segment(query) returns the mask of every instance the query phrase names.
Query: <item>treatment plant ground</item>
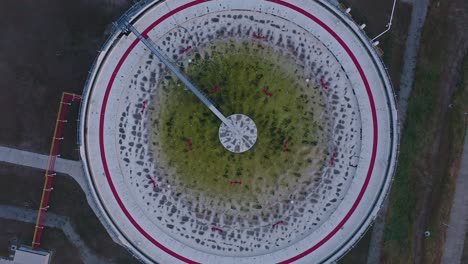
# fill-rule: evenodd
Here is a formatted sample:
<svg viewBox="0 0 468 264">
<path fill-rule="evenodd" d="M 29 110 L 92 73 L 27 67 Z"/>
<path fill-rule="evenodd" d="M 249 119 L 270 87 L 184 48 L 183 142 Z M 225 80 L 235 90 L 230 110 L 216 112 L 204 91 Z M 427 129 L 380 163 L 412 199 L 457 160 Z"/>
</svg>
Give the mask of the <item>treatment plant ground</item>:
<svg viewBox="0 0 468 264">
<path fill-rule="evenodd" d="M 236 113 L 247 115 L 255 121 L 258 131 L 258 138 L 253 148 L 242 154 L 231 153 L 222 146 L 219 140 L 218 132 L 221 121 L 173 76 L 166 76 L 159 93 L 160 109 L 156 109 L 152 115 L 153 133 L 153 144 L 167 172 L 176 184 L 196 193 L 211 197 L 215 201 L 223 201 L 231 204 L 231 209 L 247 212 L 252 208 L 259 209 L 276 200 L 287 199 L 286 195 L 294 190 L 295 184 L 304 181 L 310 181 L 318 176 L 325 157 L 325 106 L 320 89 L 304 79 L 303 74 L 288 57 L 272 49 L 255 42 L 237 42 L 229 41 L 210 45 L 189 55 L 190 59 L 180 63 L 181 67 L 192 80 L 215 104 L 222 113 L 226 116 Z M 238 209 L 236 200 L 241 200 L 243 205 Z M 231 182 L 243 182 L 234 187 Z"/>
</svg>

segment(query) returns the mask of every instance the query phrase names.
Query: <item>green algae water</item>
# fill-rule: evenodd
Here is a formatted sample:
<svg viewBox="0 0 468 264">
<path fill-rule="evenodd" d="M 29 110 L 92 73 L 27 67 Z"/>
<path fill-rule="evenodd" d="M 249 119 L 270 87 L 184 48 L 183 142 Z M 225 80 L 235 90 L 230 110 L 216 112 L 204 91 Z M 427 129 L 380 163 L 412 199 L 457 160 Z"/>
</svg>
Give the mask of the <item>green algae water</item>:
<svg viewBox="0 0 468 264">
<path fill-rule="evenodd" d="M 319 88 L 309 85 L 303 76 L 303 72 L 291 58 L 256 42 L 242 42 L 227 41 L 213 44 L 202 49 L 194 51 L 179 65 L 189 77 L 213 102 L 226 117 L 237 112 L 251 117 L 258 128 L 258 138 L 253 148 L 242 154 L 231 153 L 222 146 L 219 140 L 218 132 L 221 121 L 172 75 L 163 76 L 158 94 L 160 108 L 152 112 L 152 143 L 155 154 L 168 179 L 177 191 L 205 197 L 230 210 L 246 212 L 267 207 L 274 200 L 286 199 L 298 183 L 312 180 L 317 177 L 325 156 L 325 128 L 320 116 L 324 110 L 324 103 Z M 231 185 L 233 181 L 243 183 L 240 185 Z"/>
</svg>

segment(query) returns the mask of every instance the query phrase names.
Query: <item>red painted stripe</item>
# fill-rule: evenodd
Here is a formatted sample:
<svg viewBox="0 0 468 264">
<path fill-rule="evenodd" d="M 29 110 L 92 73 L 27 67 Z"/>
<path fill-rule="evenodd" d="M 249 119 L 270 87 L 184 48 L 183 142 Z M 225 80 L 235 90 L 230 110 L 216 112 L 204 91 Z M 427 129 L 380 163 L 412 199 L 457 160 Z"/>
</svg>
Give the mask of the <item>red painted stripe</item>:
<svg viewBox="0 0 468 264">
<path fill-rule="evenodd" d="M 239 185 L 242 185 L 242 181 L 231 181 L 230 184 L 233 185 L 237 185 L 235 184 Z"/>
<path fill-rule="evenodd" d="M 323 77 L 322 79 L 321 77 L 320 82 L 322 86 L 325 90 L 328 90 L 329 88 L 325 82 L 323 81 Z"/>
<path fill-rule="evenodd" d="M 362 68 L 354 54 L 339 36 L 328 26 L 323 22 L 308 12 L 292 4 L 279 0 L 264 0 L 287 7 L 300 13 L 309 18 L 322 27 L 340 43 L 352 60 L 356 67 L 364 83 L 369 99 L 371 109 L 373 124 L 373 132 L 374 136 L 373 141 L 373 146 L 371 154 L 371 159 L 366 179 L 356 200 L 350 210 L 336 227 L 326 236 L 320 241 L 307 250 L 294 257 L 286 260 L 280 263 L 290 263 L 300 259 L 314 251 L 335 235 L 351 216 L 359 204 L 369 183 L 375 162 L 378 138 L 377 129 L 377 119 L 374 99 L 367 79 Z M 117 202 L 128 219 L 140 233 L 148 239 L 152 243 L 168 254 L 178 259 L 187 263 L 197 263 L 178 254 L 167 248 L 152 237 L 138 224 L 125 207 L 120 198 L 117 192 L 110 176 L 107 164 L 103 142 L 104 142 L 104 118 L 109 94 L 117 74 L 126 58 L 138 42 L 138 38 L 129 47 L 120 60 L 111 77 L 105 93 L 101 110 L 101 116 L 99 134 L 101 157 L 105 173 L 111 190 Z M 164 15 L 149 26 L 142 34 L 145 37 L 147 37 L 148 32 L 163 21 L 173 15 L 183 10 L 211 0 L 197 0 L 188 3 L 177 8 Z"/>
<path fill-rule="evenodd" d="M 59 150 L 59 144 L 60 140 L 56 139 L 61 137 L 64 124 L 65 123 L 57 121 L 57 129 L 55 132 L 53 140 L 55 141 L 52 147 L 50 154 L 49 161 L 46 174 L 53 173 L 55 166 L 56 156 Z M 43 225 L 45 218 L 47 210 L 42 210 L 40 209 L 37 224 L 36 230 L 36 234 L 35 238 L 33 242 L 33 249 L 39 247 L 42 235 L 43 229 Z M 63 99 L 60 103 L 60 114 L 57 120 L 65 120 L 65 116 L 69 105 L 66 103 L 68 103 L 76 98 L 82 99 L 78 96 L 73 96 L 68 94 L 64 94 Z M 46 177 L 46 183 L 44 187 L 46 190 L 43 190 L 43 196 L 42 201 L 39 208 L 44 208 L 48 206 L 49 201 L 50 197 L 50 191 L 45 191 L 52 187 L 53 177 Z"/>
<path fill-rule="evenodd" d="M 192 46 L 188 46 L 188 47 L 179 51 L 179 54 L 182 54 L 187 52 L 191 50 L 192 48 Z"/>
<path fill-rule="evenodd" d="M 147 106 L 147 101 L 144 101 L 142 105 L 141 112 L 142 114 L 144 112 Z"/>
<path fill-rule="evenodd" d="M 216 227 L 212 227 L 212 229 L 211 227 L 212 231 L 217 231 L 221 233 L 222 233 L 225 231 L 221 229 Z"/>
<path fill-rule="evenodd" d="M 189 150 L 191 153 L 193 148 L 192 141 L 191 139 L 187 139 L 187 141 L 189 148 Z"/>
<path fill-rule="evenodd" d="M 210 95 L 211 94 L 217 91 L 222 88 L 221 85 L 217 85 L 216 87 L 210 90 L 209 91 Z"/>
<path fill-rule="evenodd" d="M 258 35 L 254 33 L 252 36 L 253 38 L 258 39 L 265 39 L 268 37 L 264 36 Z"/>
<path fill-rule="evenodd" d="M 262 89 L 262 91 L 266 96 L 271 97 L 273 94 L 269 92 L 265 89 Z"/>
<path fill-rule="evenodd" d="M 272 225 L 272 228 L 276 228 L 278 225 L 283 224 L 284 224 L 284 221 L 281 220 L 277 222 Z"/>
<path fill-rule="evenodd" d="M 283 153 L 285 153 L 287 151 L 289 143 L 289 140 L 286 140 L 283 147 Z"/>
</svg>

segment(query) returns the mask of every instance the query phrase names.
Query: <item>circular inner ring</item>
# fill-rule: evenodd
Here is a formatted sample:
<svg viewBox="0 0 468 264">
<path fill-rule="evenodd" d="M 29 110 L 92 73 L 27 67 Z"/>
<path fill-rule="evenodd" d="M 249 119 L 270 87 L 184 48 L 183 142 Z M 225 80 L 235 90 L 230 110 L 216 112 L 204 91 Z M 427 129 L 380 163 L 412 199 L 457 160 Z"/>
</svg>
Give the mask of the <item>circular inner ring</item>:
<svg viewBox="0 0 468 264">
<path fill-rule="evenodd" d="M 253 120 L 247 116 L 242 114 L 234 114 L 226 118 L 231 121 L 236 131 L 233 131 L 232 128 L 223 123 L 221 125 L 219 129 L 219 138 L 221 143 L 225 148 L 231 152 L 236 153 L 242 153 L 247 151 L 253 147 L 257 139 L 257 128 Z"/>
</svg>

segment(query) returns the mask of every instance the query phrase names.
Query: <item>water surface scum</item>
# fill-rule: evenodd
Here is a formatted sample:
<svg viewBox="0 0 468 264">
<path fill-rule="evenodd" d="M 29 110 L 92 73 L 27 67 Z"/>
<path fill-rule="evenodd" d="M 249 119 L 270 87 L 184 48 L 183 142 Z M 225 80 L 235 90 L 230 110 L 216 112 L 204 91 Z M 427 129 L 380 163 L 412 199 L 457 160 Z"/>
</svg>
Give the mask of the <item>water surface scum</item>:
<svg viewBox="0 0 468 264">
<path fill-rule="evenodd" d="M 152 144 L 157 158 L 177 192 L 182 192 L 217 205 L 228 215 L 246 214 L 250 215 L 269 214 L 273 203 L 289 199 L 290 195 L 304 183 L 314 181 L 319 176 L 326 157 L 326 132 L 324 118 L 324 99 L 321 93 L 321 88 L 309 84 L 304 77 L 304 73 L 291 58 L 257 42 L 236 42 L 232 40 L 214 43 L 199 50 L 193 50 L 189 58 L 179 64 L 190 78 L 214 103 L 225 116 L 237 113 L 245 114 L 253 119 L 258 129 L 258 139 L 253 149 L 241 154 L 231 153 L 222 146 L 218 137 L 218 131 L 221 121 L 173 76 L 168 73 L 161 80 L 158 98 L 161 107 L 152 111 Z"/>
</svg>

